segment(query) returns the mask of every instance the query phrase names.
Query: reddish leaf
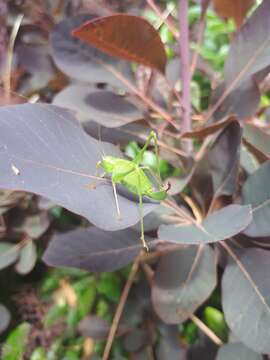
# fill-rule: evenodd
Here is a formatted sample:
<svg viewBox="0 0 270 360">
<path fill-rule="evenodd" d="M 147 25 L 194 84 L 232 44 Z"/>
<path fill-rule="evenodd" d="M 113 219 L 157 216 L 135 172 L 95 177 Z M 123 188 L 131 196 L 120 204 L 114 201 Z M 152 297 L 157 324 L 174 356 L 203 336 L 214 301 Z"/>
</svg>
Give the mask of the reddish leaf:
<svg viewBox="0 0 270 360">
<path fill-rule="evenodd" d="M 211 124 L 210 125 L 196 128 L 192 131 L 187 132 L 183 133 L 181 137 L 184 138 L 195 138 L 202 139 L 218 131 L 226 126 L 232 122 L 237 121 L 235 117 L 234 116 L 230 116 L 218 122 Z"/>
<path fill-rule="evenodd" d="M 78 28 L 72 31 L 72 35 L 82 40 L 112 56 L 139 63 L 156 69 L 163 73 L 165 72 L 166 59 L 166 55 L 164 47 L 158 33 L 151 24 L 141 17 L 125 14 L 115 14 L 109 16 L 101 17 L 87 22 Z"/>
<path fill-rule="evenodd" d="M 226 18 L 233 18 L 238 28 L 239 27 L 240 27 L 245 18 L 247 13 L 251 7 L 254 3 L 254 0 L 213 0 L 215 10 L 219 16 Z"/>
</svg>

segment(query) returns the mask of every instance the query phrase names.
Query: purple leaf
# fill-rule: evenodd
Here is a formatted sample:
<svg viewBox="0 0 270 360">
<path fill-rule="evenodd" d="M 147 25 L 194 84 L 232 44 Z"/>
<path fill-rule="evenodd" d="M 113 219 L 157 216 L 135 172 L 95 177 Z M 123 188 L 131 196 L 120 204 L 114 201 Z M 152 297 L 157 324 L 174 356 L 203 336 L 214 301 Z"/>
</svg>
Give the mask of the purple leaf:
<svg viewBox="0 0 270 360">
<path fill-rule="evenodd" d="M 253 220 L 249 226 L 245 229 L 244 233 L 249 236 L 254 237 L 264 237 L 270 235 L 269 218 L 270 220 L 270 185 L 269 181 L 270 175 L 270 161 L 267 161 L 261 166 L 253 173 L 249 176 L 242 189 L 242 203 L 252 205 Z"/>
<path fill-rule="evenodd" d="M 224 273 L 222 281 L 222 303 L 226 321 L 233 334 L 242 342 L 251 349 L 259 353 L 270 353 L 270 283 L 267 276 L 270 266 L 270 260 L 269 251 L 251 248 L 251 249 L 234 252 L 235 257 L 227 266 Z"/>
<path fill-rule="evenodd" d="M 142 111 L 137 108 L 133 103 L 124 97 L 116 94 L 114 92 L 106 90 L 99 90 L 91 88 L 89 85 L 70 85 L 55 96 L 53 104 L 64 107 L 75 111 L 81 122 L 94 121 L 106 127 L 111 128 L 122 126 L 134 121 L 141 120 L 144 116 Z"/>
<path fill-rule="evenodd" d="M 154 278 L 152 292 L 152 298 L 154 309 L 162 320 L 167 323 L 174 324 L 181 323 L 188 319 L 189 316 L 194 313 L 199 306 L 210 296 L 216 285 L 216 261 L 213 250 L 209 246 L 201 247 L 190 246 L 164 256 L 160 259 Z"/>
<path fill-rule="evenodd" d="M 217 242 L 231 237 L 243 231 L 250 223 L 252 219 L 251 206 L 229 205 L 211 214 L 201 223 L 196 223 L 185 225 L 161 225 L 158 231 L 158 235 L 159 239 L 180 244 L 203 244 Z"/>
<path fill-rule="evenodd" d="M 100 143 L 86 134 L 71 113 L 63 109 L 51 105 L 34 104 L 0 107 L 0 187 L 12 190 L 22 190 L 32 192 L 41 195 L 74 212 L 85 217 L 95 225 L 106 230 L 119 230 L 133 225 L 140 220 L 139 208 L 137 203 L 119 195 L 119 203 L 121 214 L 121 220 L 117 215 L 115 201 L 110 181 L 103 181 L 91 178 L 97 173 L 96 164 L 101 159 L 103 150 L 109 155 L 121 156 L 120 152 L 110 144 Z M 145 214 L 154 209 L 156 205 L 148 203 L 143 206 Z"/>
<path fill-rule="evenodd" d="M 78 27 L 87 21 L 96 17 L 95 15 L 81 14 L 74 17 L 67 18 L 56 25 L 50 36 L 50 42 L 52 50 L 52 56 L 54 61 L 61 71 L 70 77 L 83 82 L 102 83 L 108 83 L 112 85 L 124 88 L 124 86 L 122 82 L 113 76 L 111 72 L 105 68 L 104 64 L 108 64 L 114 66 L 119 71 L 123 73 L 127 76 L 131 77 L 130 67 L 126 62 L 115 59 L 107 55 L 93 47 L 80 41 L 71 35 L 72 30 Z M 104 62 L 102 65 L 100 61 Z"/>
<path fill-rule="evenodd" d="M 129 229 L 113 232 L 109 232 L 101 230 L 95 227 L 91 227 L 86 229 L 80 229 L 59 235 L 55 236 L 50 243 L 43 256 L 43 259 L 48 265 L 58 267 L 73 267 L 95 272 L 113 271 L 125 266 L 134 260 L 141 250 L 141 243 L 139 238 L 139 234 L 134 231 Z M 149 245 L 157 243 L 153 240 Z"/>
</svg>

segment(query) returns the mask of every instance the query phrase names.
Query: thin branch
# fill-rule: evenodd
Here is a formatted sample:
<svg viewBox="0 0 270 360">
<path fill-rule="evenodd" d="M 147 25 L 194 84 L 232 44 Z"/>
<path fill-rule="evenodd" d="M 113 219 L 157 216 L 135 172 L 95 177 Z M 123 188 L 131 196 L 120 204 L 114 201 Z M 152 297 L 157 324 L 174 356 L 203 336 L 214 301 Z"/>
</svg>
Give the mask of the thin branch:
<svg viewBox="0 0 270 360">
<path fill-rule="evenodd" d="M 192 128 L 191 123 L 191 73 L 190 69 L 189 48 L 189 35 L 188 12 L 188 0 L 179 0 L 179 18 L 180 38 L 179 43 L 180 51 L 181 67 L 180 71 L 181 73 L 182 95 L 182 128 L 181 126 L 183 132 L 191 131 Z M 191 153 L 192 151 L 192 143 L 189 139 L 184 142 L 186 152 Z"/>
<path fill-rule="evenodd" d="M 251 285 L 257 295 L 262 303 L 266 308 L 268 311 L 269 314 L 270 312 L 270 308 L 260 290 L 245 267 L 242 263 L 240 259 L 238 257 L 233 251 L 228 244 L 224 241 L 223 241 L 219 243 L 227 252 L 235 262 L 246 278 Z"/>
<path fill-rule="evenodd" d="M 203 37 L 205 28 L 205 21 L 207 10 L 210 2 L 211 1 L 207 0 L 200 6 L 202 7 L 201 14 L 199 22 L 199 26 L 197 40 L 195 49 L 193 55 L 191 65 L 191 77 L 192 77 L 197 67 L 197 65 L 199 57 L 199 50 L 201 45 L 203 41 Z"/>
<path fill-rule="evenodd" d="M 208 327 L 195 315 L 193 313 L 191 316 L 190 314 L 190 319 L 197 325 L 200 330 L 212 340 L 215 344 L 219 346 L 223 345 L 223 341 Z"/>
<path fill-rule="evenodd" d="M 157 104 L 153 102 L 153 101 L 140 91 L 124 76 L 118 71 L 110 65 L 100 60 L 98 62 L 100 63 L 108 70 L 118 79 L 124 84 L 137 96 L 148 106 L 154 111 L 157 113 L 169 123 L 175 127 L 179 131 L 180 127 L 173 118 L 170 114 L 163 109 Z"/>
<path fill-rule="evenodd" d="M 178 36 L 179 38 L 179 33 L 172 23 L 170 21 L 167 14 L 163 14 L 161 10 L 159 8 L 155 3 L 153 0 L 146 0 L 146 1 L 148 4 L 157 15 L 162 21 L 162 22 L 166 24 L 166 25 L 177 40 Z"/>
<path fill-rule="evenodd" d="M 142 253 L 140 253 L 134 262 L 131 269 L 129 276 L 122 293 L 121 296 L 119 303 L 116 310 L 107 340 L 103 355 L 102 360 L 108 360 L 110 355 L 110 353 L 114 339 L 120 320 L 128 295 L 136 275 L 139 269 L 140 260 L 142 255 Z"/>
<path fill-rule="evenodd" d="M 11 33 L 7 51 L 6 70 L 5 69 L 4 80 L 4 84 L 5 96 L 8 101 L 9 101 L 10 97 L 11 83 L 11 78 L 12 66 L 13 54 L 16 38 L 18 33 L 24 16 L 23 14 L 19 14 L 16 19 L 13 26 Z"/>
</svg>

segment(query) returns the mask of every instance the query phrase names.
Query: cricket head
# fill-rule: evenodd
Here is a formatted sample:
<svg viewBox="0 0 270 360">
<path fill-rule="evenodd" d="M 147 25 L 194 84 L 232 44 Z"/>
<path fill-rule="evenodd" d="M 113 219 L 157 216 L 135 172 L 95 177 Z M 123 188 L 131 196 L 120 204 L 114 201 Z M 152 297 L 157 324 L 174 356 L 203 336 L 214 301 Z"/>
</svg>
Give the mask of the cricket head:
<svg viewBox="0 0 270 360">
<path fill-rule="evenodd" d="M 117 160 L 119 160 L 118 158 L 111 156 L 106 156 L 102 158 L 102 160 L 97 163 L 97 167 L 101 167 L 106 173 L 112 173 L 113 169 L 114 170 Z"/>
</svg>

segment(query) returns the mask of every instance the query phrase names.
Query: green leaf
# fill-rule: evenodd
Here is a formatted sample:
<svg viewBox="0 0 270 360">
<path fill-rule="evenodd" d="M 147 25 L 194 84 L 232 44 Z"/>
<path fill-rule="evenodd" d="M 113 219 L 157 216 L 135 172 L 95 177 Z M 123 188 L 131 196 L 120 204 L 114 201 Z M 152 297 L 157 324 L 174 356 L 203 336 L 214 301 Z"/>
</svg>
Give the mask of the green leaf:
<svg viewBox="0 0 270 360">
<path fill-rule="evenodd" d="M 121 282 L 117 274 L 113 273 L 103 273 L 100 278 L 97 284 L 97 289 L 99 293 L 105 295 L 109 300 L 117 302 L 119 300 L 121 293 Z"/>
<path fill-rule="evenodd" d="M 28 337 L 30 330 L 30 324 L 26 323 L 22 323 L 22 324 L 18 326 L 11 332 L 6 341 L 3 347 L 3 360 L 21 360 L 24 353 L 26 349 Z"/>
<path fill-rule="evenodd" d="M 33 352 L 31 356 L 30 360 L 47 360 L 46 353 L 45 349 L 41 347 L 37 348 L 33 351 Z"/>
<path fill-rule="evenodd" d="M 213 307 L 209 306 L 208 306 L 204 309 L 203 314 L 203 319 L 207 326 L 216 333 L 218 337 L 222 339 L 224 341 L 226 341 L 228 336 L 228 330 L 224 317 L 223 313 L 219 310 Z"/>
</svg>

